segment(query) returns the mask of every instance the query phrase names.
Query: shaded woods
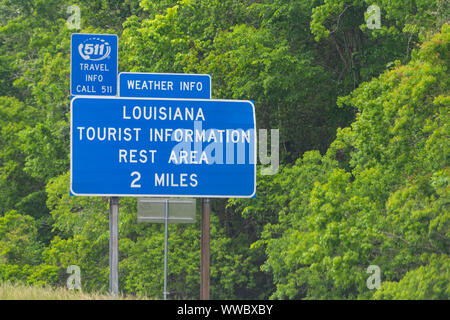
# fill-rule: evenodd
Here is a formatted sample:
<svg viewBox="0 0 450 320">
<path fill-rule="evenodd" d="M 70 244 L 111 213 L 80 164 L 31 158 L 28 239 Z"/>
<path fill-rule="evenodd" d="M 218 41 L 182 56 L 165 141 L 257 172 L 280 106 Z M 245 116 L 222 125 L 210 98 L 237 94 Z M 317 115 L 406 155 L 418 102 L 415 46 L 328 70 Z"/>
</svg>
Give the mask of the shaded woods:
<svg viewBox="0 0 450 320">
<path fill-rule="evenodd" d="M 21 282 L 34 285 L 65 286 L 68 265 L 79 265 L 83 292 L 106 292 L 108 287 L 108 199 L 99 197 L 73 197 L 69 195 L 69 130 L 70 36 L 72 32 L 119 34 L 119 71 L 212 74 L 212 98 L 255 100 L 257 128 L 280 129 L 280 170 L 273 176 L 258 175 L 256 199 L 213 199 L 211 222 L 211 299 L 446 299 L 450 298 L 449 121 L 449 46 L 448 3 L 444 1 L 376 1 L 381 10 L 381 29 L 370 29 L 366 27 L 367 9 L 374 1 L 339 0 L 333 1 L 291 0 L 258 1 L 214 0 L 76 0 L 0 0 L 0 282 Z M 161 298 L 163 283 L 163 225 L 137 223 L 136 198 L 120 198 L 119 287 L 123 294 Z M 169 225 L 169 286 L 171 299 L 198 299 L 200 276 L 200 211 L 195 225 Z M 74 3 L 81 8 L 81 30 L 68 30 L 66 8 Z M 376 290 L 367 287 L 369 265 L 380 266 L 382 286 Z"/>
</svg>

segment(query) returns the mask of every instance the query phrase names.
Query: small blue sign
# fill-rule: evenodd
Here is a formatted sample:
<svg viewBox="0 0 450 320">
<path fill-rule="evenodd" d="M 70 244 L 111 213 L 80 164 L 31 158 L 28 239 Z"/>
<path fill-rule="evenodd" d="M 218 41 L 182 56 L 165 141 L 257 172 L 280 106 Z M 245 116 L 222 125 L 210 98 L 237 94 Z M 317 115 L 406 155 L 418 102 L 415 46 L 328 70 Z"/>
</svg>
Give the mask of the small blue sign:
<svg viewBox="0 0 450 320">
<path fill-rule="evenodd" d="M 254 104 L 250 101 L 230 100 L 124 98 L 114 97 L 75 97 L 71 103 L 71 191 L 74 196 L 150 196 L 173 197 L 254 197 L 256 190 L 256 136 Z"/>
<path fill-rule="evenodd" d="M 141 73 L 121 72 L 119 75 L 119 96 L 124 97 L 168 98 L 191 99 L 211 99 L 211 76 L 207 74 L 187 74 L 165 73 Z"/>
<path fill-rule="evenodd" d="M 118 39 L 117 35 L 90 34 L 72 34 L 71 43 L 71 95 L 76 95 L 117 96 L 118 57 Z"/>
</svg>

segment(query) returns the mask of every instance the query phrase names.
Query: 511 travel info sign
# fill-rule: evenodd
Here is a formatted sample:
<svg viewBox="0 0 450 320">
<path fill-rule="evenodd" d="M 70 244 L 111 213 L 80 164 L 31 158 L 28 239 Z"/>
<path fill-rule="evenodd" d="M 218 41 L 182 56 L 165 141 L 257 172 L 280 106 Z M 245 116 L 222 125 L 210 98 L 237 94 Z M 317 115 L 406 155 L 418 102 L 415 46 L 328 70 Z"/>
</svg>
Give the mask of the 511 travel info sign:
<svg viewBox="0 0 450 320">
<path fill-rule="evenodd" d="M 71 37 L 71 80 L 70 89 L 73 96 L 81 95 L 85 96 L 89 95 L 104 96 L 117 96 L 118 60 L 118 36 L 109 34 L 80 34 L 74 33 Z"/>
<path fill-rule="evenodd" d="M 71 193 L 78 196 L 150 196 L 173 197 L 254 197 L 256 189 L 256 136 L 254 104 L 250 101 L 229 100 L 128 98 L 116 97 L 75 97 L 71 103 Z"/>
</svg>

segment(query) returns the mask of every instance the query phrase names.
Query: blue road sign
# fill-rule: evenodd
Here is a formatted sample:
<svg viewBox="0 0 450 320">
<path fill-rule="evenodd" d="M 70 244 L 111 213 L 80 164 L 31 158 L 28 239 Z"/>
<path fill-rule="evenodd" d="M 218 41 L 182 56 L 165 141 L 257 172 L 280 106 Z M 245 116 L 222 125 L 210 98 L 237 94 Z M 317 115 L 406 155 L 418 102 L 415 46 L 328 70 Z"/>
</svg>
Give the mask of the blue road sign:
<svg viewBox="0 0 450 320">
<path fill-rule="evenodd" d="M 118 57 L 118 39 L 117 35 L 88 34 L 72 34 L 71 43 L 71 95 L 86 95 L 109 96 L 117 96 Z"/>
<path fill-rule="evenodd" d="M 103 97 L 75 97 L 71 103 L 71 191 L 74 195 L 91 196 L 142 196 L 207 197 L 254 197 L 256 188 L 256 135 L 254 106 L 252 102 L 237 100 L 164 99 Z"/>
<path fill-rule="evenodd" d="M 187 74 L 165 73 L 143 73 L 121 72 L 119 75 L 119 96 L 125 97 L 169 98 L 192 99 L 211 99 L 211 76 L 207 74 Z"/>
</svg>

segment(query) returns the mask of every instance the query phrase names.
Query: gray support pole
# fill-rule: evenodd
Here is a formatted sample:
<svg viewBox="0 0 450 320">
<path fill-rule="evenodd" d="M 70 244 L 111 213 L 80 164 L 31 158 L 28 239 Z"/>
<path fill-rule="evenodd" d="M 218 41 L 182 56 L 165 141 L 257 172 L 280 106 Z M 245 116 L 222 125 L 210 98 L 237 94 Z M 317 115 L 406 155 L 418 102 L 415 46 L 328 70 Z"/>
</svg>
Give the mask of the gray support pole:
<svg viewBox="0 0 450 320">
<path fill-rule="evenodd" d="M 110 197 L 109 222 L 109 230 L 110 234 L 109 245 L 109 262 L 110 266 L 109 285 L 109 291 L 112 296 L 117 297 L 119 292 L 118 279 L 118 250 L 119 232 L 118 228 L 119 218 L 119 202 L 118 197 Z"/>
<path fill-rule="evenodd" d="M 168 213 L 169 209 L 168 208 L 169 201 L 170 200 L 166 199 L 165 208 L 165 225 L 164 254 L 164 290 L 163 294 L 164 296 L 164 300 L 167 300 L 167 294 L 168 296 L 167 287 L 167 268 L 168 262 L 167 264 L 168 256 Z"/>
<path fill-rule="evenodd" d="M 200 267 L 201 271 L 200 292 L 200 300 L 210 300 L 210 200 L 206 198 L 202 200 L 202 210 L 201 233 L 201 263 Z"/>
</svg>

